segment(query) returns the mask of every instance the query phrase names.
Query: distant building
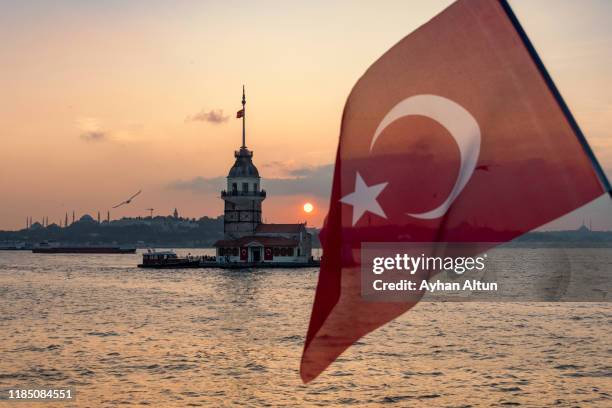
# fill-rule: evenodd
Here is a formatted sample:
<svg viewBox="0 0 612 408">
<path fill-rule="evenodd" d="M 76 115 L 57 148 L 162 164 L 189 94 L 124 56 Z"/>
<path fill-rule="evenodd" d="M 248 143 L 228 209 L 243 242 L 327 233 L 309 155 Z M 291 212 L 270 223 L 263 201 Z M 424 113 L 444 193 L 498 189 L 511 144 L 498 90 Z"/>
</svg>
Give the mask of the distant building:
<svg viewBox="0 0 612 408">
<path fill-rule="evenodd" d="M 242 108 L 238 116 L 243 118 L 243 143 L 239 150 L 234 152 L 235 162 L 228 174 L 226 190 L 221 191 L 221 197 L 224 201 L 224 239 L 215 243 L 217 258 L 217 262 L 222 263 L 238 262 L 253 263 L 306 263 L 311 259 L 312 247 L 312 235 L 306 231 L 306 224 L 262 224 L 262 203 L 266 197 L 266 191 L 261 188 L 261 179 L 258 171 L 252 160 L 253 152 L 246 147 L 245 140 L 245 97 L 243 91 Z"/>
<path fill-rule="evenodd" d="M 179 217 L 179 214 L 177 208 L 175 208 L 173 213 L 173 217 L 176 219 L 180 218 Z"/>
<path fill-rule="evenodd" d="M 82 216 L 78 221 L 82 223 L 87 223 L 91 224 L 96 223 L 96 222 L 92 216 L 87 214 L 86 214 Z"/>
</svg>

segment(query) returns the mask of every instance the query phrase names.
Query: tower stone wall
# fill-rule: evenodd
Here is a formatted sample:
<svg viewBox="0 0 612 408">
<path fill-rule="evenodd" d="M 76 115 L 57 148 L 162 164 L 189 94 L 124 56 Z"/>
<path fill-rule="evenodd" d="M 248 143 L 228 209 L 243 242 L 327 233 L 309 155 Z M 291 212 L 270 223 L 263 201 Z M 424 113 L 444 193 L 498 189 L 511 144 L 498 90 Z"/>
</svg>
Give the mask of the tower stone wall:
<svg viewBox="0 0 612 408">
<path fill-rule="evenodd" d="M 224 233 L 226 239 L 233 239 L 253 234 L 258 225 L 262 223 L 262 202 L 266 196 L 266 192 L 261 189 L 259 173 L 252 161 L 253 153 L 244 146 L 240 150 L 235 152 L 235 156 L 236 160 L 227 177 L 227 185 L 226 190 L 222 191 L 221 196 L 224 201 Z"/>
</svg>

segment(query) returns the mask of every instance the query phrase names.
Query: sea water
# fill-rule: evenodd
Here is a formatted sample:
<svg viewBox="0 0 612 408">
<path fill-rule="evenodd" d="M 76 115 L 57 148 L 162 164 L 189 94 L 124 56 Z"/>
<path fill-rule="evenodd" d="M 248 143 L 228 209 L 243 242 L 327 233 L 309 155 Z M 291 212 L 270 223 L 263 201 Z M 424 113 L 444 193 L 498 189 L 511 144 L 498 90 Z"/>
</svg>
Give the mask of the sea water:
<svg viewBox="0 0 612 408">
<path fill-rule="evenodd" d="M 255 270 L 249 271 L 209 269 L 153 270 L 136 268 L 142 255 L 50 255 L 3 251 L 0 255 L 0 388 L 38 385 L 75 388 L 77 399 L 70 403 L 44 403 L 45 407 L 157 406 L 164 407 L 207 406 L 480 406 L 612 406 L 612 303 L 460 303 L 420 302 L 414 309 L 359 341 L 317 379 L 306 386 L 301 382 L 298 369 L 318 274 L 317 268 Z M 594 249 L 605 265 L 612 266 L 612 250 Z M 180 253 L 202 254 L 211 252 L 194 249 Z M 519 260 L 526 249 L 512 249 Z M 17 406 L 3 400 L 0 405 Z"/>
</svg>

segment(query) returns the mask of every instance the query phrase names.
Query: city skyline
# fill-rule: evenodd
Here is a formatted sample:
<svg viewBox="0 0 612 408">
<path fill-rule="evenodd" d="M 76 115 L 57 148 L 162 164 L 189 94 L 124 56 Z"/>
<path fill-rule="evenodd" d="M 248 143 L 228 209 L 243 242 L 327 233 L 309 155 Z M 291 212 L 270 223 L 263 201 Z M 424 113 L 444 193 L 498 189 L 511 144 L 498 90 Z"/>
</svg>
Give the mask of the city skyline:
<svg viewBox="0 0 612 408">
<path fill-rule="evenodd" d="M 170 214 L 176 207 L 185 217 L 218 216 L 224 211 L 219 195 L 233 161 L 233 152 L 241 145 L 241 122 L 236 119 L 243 82 L 247 88 L 247 142 L 262 177 L 262 187 L 271 193 L 263 208 L 268 222 L 304 221 L 319 228 L 326 213 L 341 116 L 346 96 L 359 76 L 388 48 L 446 7 L 451 1 L 356 4 L 352 2 L 273 3 L 274 7 L 262 7 L 246 2 L 135 2 L 130 3 L 30 2 L 0 5 L 0 33 L 7 41 L 0 55 L 3 68 L 0 84 L 9 97 L 0 101 L 0 188 L 3 198 L 0 229 L 23 229 L 27 216 L 58 222 L 67 213 L 102 214 L 140 188 L 144 193 L 129 205 L 111 211 L 111 218 L 147 216 L 151 207 L 158 214 Z M 588 7 L 568 1 L 510 2 L 567 102 L 609 178 L 612 173 L 612 140 L 608 131 L 612 116 L 611 79 L 606 69 L 612 62 L 612 30 L 607 23 L 612 4 L 593 0 Z M 583 219 L 592 219 L 594 229 L 612 229 L 609 197 L 604 197 L 551 228 L 574 228 Z M 314 204 L 314 212 L 307 214 L 301 209 L 306 201 Z"/>
</svg>

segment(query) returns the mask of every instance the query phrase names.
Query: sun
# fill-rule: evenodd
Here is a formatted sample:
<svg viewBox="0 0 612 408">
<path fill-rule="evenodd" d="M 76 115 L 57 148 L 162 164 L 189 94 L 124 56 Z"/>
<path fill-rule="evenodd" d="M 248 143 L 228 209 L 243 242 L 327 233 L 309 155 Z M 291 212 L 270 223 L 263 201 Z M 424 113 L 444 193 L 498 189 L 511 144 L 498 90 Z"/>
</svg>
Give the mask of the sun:
<svg viewBox="0 0 612 408">
<path fill-rule="evenodd" d="M 311 213 L 313 211 L 314 207 L 310 202 L 308 202 L 304 204 L 303 208 L 306 213 Z"/>
</svg>

